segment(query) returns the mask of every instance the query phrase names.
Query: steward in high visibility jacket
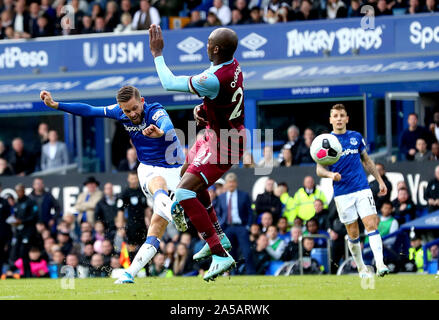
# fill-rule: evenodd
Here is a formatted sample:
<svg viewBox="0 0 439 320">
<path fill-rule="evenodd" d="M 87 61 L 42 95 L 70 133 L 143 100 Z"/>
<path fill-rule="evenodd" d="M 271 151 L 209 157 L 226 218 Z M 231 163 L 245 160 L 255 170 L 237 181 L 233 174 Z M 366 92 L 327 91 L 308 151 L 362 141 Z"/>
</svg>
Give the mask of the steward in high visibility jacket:
<svg viewBox="0 0 439 320">
<path fill-rule="evenodd" d="M 413 245 L 409 250 L 409 260 L 415 261 L 414 262 L 417 268 L 417 272 L 424 272 L 424 251 L 422 245 L 422 244 L 419 239 L 419 245 L 415 247 Z M 427 254 L 428 260 L 432 260 L 431 252 L 427 249 Z M 413 244 L 413 239 L 412 242 Z"/>
<path fill-rule="evenodd" d="M 293 219 L 297 216 L 304 221 L 307 221 L 315 216 L 314 201 L 318 199 L 322 201 L 325 209 L 327 209 L 328 205 L 326 197 L 323 192 L 315 187 L 312 189 L 305 189 L 305 187 L 301 187 L 294 195 L 294 206 L 295 216 Z"/>
<path fill-rule="evenodd" d="M 293 226 L 294 224 L 294 220 L 296 217 L 296 212 L 295 207 L 294 198 L 287 193 L 289 192 L 285 192 L 280 196 L 280 200 L 284 206 L 283 211 L 283 216 L 286 217 L 288 222 L 289 226 Z"/>
</svg>

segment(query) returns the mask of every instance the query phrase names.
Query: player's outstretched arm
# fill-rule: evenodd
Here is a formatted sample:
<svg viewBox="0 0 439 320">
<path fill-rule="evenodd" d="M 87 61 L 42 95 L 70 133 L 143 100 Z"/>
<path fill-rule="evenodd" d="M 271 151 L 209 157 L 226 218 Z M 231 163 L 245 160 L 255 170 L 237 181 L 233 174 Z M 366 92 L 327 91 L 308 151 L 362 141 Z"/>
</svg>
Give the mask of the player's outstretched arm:
<svg viewBox="0 0 439 320">
<path fill-rule="evenodd" d="M 44 90 L 40 92 L 40 97 L 43 102 L 49 107 L 55 109 L 67 112 L 75 115 L 82 116 L 87 116 L 104 117 L 106 116 L 105 107 L 94 107 L 90 105 L 83 103 L 63 103 L 55 101 L 52 97 L 50 92 Z"/>
<path fill-rule="evenodd" d="M 190 92 L 188 83 L 189 77 L 187 76 L 175 76 L 167 66 L 165 62 L 162 54 L 164 46 L 164 42 L 162 32 L 160 26 L 156 26 L 155 24 L 152 24 L 149 30 L 149 35 L 150 51 L 154 58 L 154 61 L 158 75 L 164 89 L 170 91 Z"/>
<path fill-rule="evenodd" d="M 361 154 L 361 159 L 363 166 L 367 172 L 371 174 L 378 182 L 379 183 L 380 191 L 378 195 L 382 196 L 386 194 L 387 194 L 387 188 L 382 178 L 376 168 L 376 166 L 374 162 L 368 155 L 366 150 L 362 150 L 364 151 Z"/>
<path fill-rule="evenodd" d="M 316 169 L 316 174 L 320 177 L 325 178 L 329 178 L 335 181 L 340 181 L 341 179 L 341 175 L 337 172 L 332 172 L 330 171 L 325 167 L 319 164 L 317 164 Z"/>
</svg>

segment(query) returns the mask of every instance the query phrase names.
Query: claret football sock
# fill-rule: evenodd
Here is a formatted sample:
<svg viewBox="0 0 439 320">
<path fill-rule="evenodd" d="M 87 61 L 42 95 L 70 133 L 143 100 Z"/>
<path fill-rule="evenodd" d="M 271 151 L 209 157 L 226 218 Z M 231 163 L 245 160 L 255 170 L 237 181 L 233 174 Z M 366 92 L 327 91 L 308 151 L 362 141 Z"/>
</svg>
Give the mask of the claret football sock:
<svg viewBox="0 0 439 320">
<path fill-rule="evenodd" d="M 368 232 L 370 246 L 372 250 L 375 260 L 377 268 L 381 268 L 384 264 L 383 257 L 383 248 L 382 239 L 378 230 L 373 230 L 375 231 Z"/>
<path fill-rule="evenodd" d="M 218 221 L 216 213 L 214 208 L 212 205 L 210 198 L 209 192 L 205 189 L 199 193 L 198 192 L 197 197 L 202 204 L 203 204 L 207 211 L 210 219 L 214 227 L 216 232 L 219 236 L 223 236 L 225 234 L 224 233 Z"/>
<path fill-rule="evenodd" d="M 350 251 L 352 255 L 357 266 L 358 272 L 366 267 L 363 261 L 362 254 L 360 239 L 359 238 L 355 239 L 353 239 L 349 238 L 348 245 Z"/>
</svg>

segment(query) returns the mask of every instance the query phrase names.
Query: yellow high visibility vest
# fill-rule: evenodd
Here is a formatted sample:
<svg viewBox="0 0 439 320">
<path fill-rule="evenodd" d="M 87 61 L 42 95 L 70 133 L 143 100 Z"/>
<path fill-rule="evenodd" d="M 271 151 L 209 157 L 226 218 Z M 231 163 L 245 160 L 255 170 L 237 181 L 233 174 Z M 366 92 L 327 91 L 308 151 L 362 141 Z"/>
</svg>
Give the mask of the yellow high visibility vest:
<svg viewBox="0 0 439 320">
<path fill-rule="evenodd" d="M 304 221 L 307 221 L 314 217 L 315 213 L 314 205 L 314 201 L 318 199 L 322 201 L 325 209 L 328 208 L 327 200 L 326 197 L 322 191 L 316 188 L 312 194 L 308 195 L 306 192 L 304 187 L 302 187 L 294 194 L 294 202 L 296 214 L 295 215 L 300 218 Z"/>
</svg>

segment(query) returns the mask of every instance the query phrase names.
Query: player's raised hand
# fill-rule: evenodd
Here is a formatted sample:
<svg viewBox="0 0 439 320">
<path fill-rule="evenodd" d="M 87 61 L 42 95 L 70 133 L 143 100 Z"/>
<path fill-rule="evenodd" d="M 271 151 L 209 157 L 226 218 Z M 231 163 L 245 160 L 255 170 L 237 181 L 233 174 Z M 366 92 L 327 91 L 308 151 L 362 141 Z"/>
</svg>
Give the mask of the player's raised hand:
<svg viewBox="0 0 439 320">
<path fill-rule="evenodd" d="M 150 27 L 149 32 L 149 36 L 150 50 L 154 58 L 162 55 L 162 51 L 164 47 L 164 42 L 162 32 L 160 26 L 158 26 L 154 24 L 153 23 Z"/>
<path fill-rule="evenodd" d="M 46 91 L 47 90 L 42 90 L 40 93 L 40 99 L 49 107 L 54 109 L 58 109 L 58 107 L 59 103 L 53 100 L 52 96 L 51 96 L 50 92 Z"/>
<path fill-rule="evenodd" d="M 378 194 L 378 196 L 383 196 L 387 194 L 387 188 L 385 184 L 384 183 L 380 183 L 379 186 L 380 190 Z"/>
<path fill-rule="evenodd" d="M 164 131 L 152 124 L 150 125 L 142 131 L 143 135 L 147 136 L 151 138 L 158 138 L 164 135 Z"/>
<path fill-rule="evenodd" d="M 193 109 L 194 118 L 198 126 L 203 126 L 203 127 L 207 126 L 208 122 L 202 115 L 201 109 L 202 105 L 202 104 L 195 106 L 194 111 Z"/>
<path fill-rule="evenodd" d="M 333 172 L 332 175 L 332 180 L 336 181 L 340 181 L 341 179 L 341 175 L 337 172 Z"/>
</svg>

